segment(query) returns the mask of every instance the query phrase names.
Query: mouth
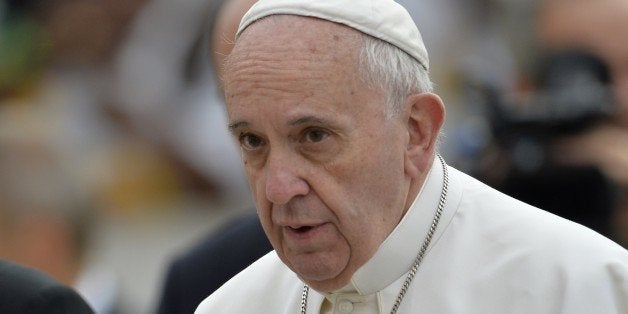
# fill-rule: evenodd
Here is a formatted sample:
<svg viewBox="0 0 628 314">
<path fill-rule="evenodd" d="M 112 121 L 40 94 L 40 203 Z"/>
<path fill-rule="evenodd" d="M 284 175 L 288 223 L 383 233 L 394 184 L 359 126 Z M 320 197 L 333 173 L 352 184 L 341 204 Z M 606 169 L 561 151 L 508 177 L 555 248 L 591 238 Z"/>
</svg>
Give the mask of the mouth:
<svg viewBox="0 0 628 314">
<path fill-rule="evenodd" d="M 316 226 L 302 226 L 298 227 L 289 227 L 290 230 L 296 233 L 301 234 L 305 233 L 313 229 Z"/>
<path fill-rule="evenodd" d="M 298 238 L 308 238 L 316 235 L 321 228 L 326 223 L 320 223 L 322 224 L 295 225 L 289 225 L 285 227 L 285 230 L 290 234 L 297 237 Z"/>
<path fill-rule="evenodd" d="M 295 252 L 309 252 L 321 247 L 329 245 L 330 239 L 335 239 L 335 232 L 333 226 L 329 223 L 322 223 L 318 224 L 314 224 L 300 225 L 302 224 L 284 226 L 283 233 L 283 241 Z"/>
</svg>

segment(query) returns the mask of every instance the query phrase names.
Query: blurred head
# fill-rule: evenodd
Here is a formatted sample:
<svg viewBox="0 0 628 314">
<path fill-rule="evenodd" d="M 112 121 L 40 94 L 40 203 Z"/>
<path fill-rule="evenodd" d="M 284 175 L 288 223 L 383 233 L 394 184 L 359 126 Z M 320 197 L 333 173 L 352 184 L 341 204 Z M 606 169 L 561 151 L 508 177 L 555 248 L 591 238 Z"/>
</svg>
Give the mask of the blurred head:
<svg viewBox="0 0 628 314">
<path fill-rule="evenodd" d="M 225 59 L 233 49 L 236 32 L 239 24 L 243 16 L 257 0 L 224 0 L 220 7 L 211 31 L 212 33 L 210 37 L 211 60 L 218 78 L 223 78 L 223 67 Z"/>
<path fill-rule="evenodd" d="M 55 61 L 67 64 L 80 64 L 95 65 L 106 62 L 110 59 L 117 49 L 135 15 L 143 7 L 147 0 L 136 0 L 124 1 L 120 0 L 98 1 L 63 0 L 43 1 L 39 6 L 44 10 L 40 13 L 44 26 L 50 37 L 52 53 Z"/>
<path fill-rule="evenodd" d="M 66 284 L 73 284 L 82 266 L 87 248 L 92 211 L 91 205 L 85 196 L 82 189 L 75 185 L 73 179 L 60 164 L 55 154 L 47 147 L 41 143 L 23 142 L 7 142 L 5 138 L 0 138 L 0 213 L 0 257 L 37 268 L 45 272 Z M 0 137 L 6 134 L 0 131 Z"/>
<path fill-rule="evenodd" d="M 538 34 L 542 46 L 552 50 L 576 48 L 585 50 L 596 54 L 606 62 L 610 68 L 614 93 L 618 104 L 618 123 L 628 127 L 628 40 L 626 40 L 626 30 L 628 30 L 628 2 L 624 0 L 604 0 L 598 1 L 576 0 L 544 0 L 539 11 L 538 20 Z"/>
<path fill-rule="evenodd" d="M 437 135 L 444 119 L 444 109 L 440 99 L 430 92 L 430 83 L 426 71 L 417 60 L 393 46 L 343 25 L 315 18 L 287 15 L 273 15 L 254 22 L 241 33 L 225 66 L 224 87 L 231 131 L 240 144 L 244 166 L 263 227 L 280 258 L 308 284 L 319 291 L 330 291 L 341 288 L 347 284 L 355 271 L 373 256 L 378 247 L 397 225 L 417 195 L 434 158 Z"/>
</svg>

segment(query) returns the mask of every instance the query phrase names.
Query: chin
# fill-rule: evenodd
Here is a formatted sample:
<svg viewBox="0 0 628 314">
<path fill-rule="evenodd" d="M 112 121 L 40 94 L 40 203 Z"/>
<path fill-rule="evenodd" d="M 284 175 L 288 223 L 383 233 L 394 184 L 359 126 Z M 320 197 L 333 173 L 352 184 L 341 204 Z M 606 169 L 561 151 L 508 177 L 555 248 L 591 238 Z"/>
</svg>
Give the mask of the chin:
<svg viewBox="0 0 628 314">
<path fill-rule="evenodd" d="M 313 289 L 322 292 L 329 292 L 337 290 L 342 288 L 349 284 L 351 278 L 353 273 L 349 273 L 345 268 L 339 271 L 317 272 L 308 271 L 304 269 L 293 269 L 305 283 L 306 283 Z"/>
<path fill-rule="evenodd" d="M 345 287 L 349 282 L 355 270 L 351 267 L 350 256 L 347 252 L 336 250 L 330 250 L 328 251 L 323 251 L 295 254 L 280 254 L 280 257 L 289 268 L 294 272 L 306 283 L 313 289 L 323 292 L 326 291 L 333 291 Z"/>
<path fill-rule="evenodd" d="M 330 292 L 338 290 L 348 285 L 351 277 L 345 279 L 335 278 L 327 280 L 319 281 L 306 280 L 302 278 L 302 280 L 306 283 L 313 289 L 320 292 Z"/>
</svg>

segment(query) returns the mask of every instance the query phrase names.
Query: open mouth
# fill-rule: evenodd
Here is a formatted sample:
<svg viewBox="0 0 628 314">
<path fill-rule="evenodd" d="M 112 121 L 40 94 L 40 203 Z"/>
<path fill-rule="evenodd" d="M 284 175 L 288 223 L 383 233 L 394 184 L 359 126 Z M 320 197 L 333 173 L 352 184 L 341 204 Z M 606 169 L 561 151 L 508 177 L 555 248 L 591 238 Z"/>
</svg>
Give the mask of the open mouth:
<svg viewBox="0 0 628 314">
<path fill-rule="evenodd" d="M 289 225 L 284 227 L 285 237 L 291 241 L 306 241 L 304 242 L 297 242 L 301 245 L 305 245 L 312 244 L 308 241 L 314 241 L 325 237 L 327 229 L 326 228 L 326 223 L 317 224 L 313 223 L 314 224 L 303 225 L 299 224 Z"/>
<path fill-rule="evenodd" d="M 303 226 L 296 228 L 290 227 L 290 229 L 297 233 L 305 233 L 312 229 L 314 227 L 312 226 Z"/>
</svg>

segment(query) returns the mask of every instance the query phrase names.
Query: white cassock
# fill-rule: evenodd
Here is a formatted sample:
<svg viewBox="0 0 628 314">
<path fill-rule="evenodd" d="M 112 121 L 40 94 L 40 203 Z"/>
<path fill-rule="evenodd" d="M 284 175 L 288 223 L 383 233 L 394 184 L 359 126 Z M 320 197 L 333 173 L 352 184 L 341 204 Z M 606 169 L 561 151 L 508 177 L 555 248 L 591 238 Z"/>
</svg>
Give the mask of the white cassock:
<svg viewBox="0 0 628 314">
<path fill-rule="evenodd" d="M 628 250 L 589 229 L 513 199 L 448 166 L 449 186 L 444 212 L 429 248 L 399 308 L 398 313 L 419 313 L 538 314 L 547 313 L 594 314 L 628 313 Z M 423 187 L 407 214 L 370 260 L 357 271 L 348 286 L 333 293 L 322 293 L 310 289 L 307 304 L 307 313 L 389 313 L 428 230 L 437 207 L 443 183 L 443 170 L 440 163 L 435 162 Z M 234 313 L 295 314 L 300 312 L 303 283 L 290 269 L 285 266 L 274 251 L 265 256 L 237 275 L 200 304 L 196 314 Z"/>
</svg>

